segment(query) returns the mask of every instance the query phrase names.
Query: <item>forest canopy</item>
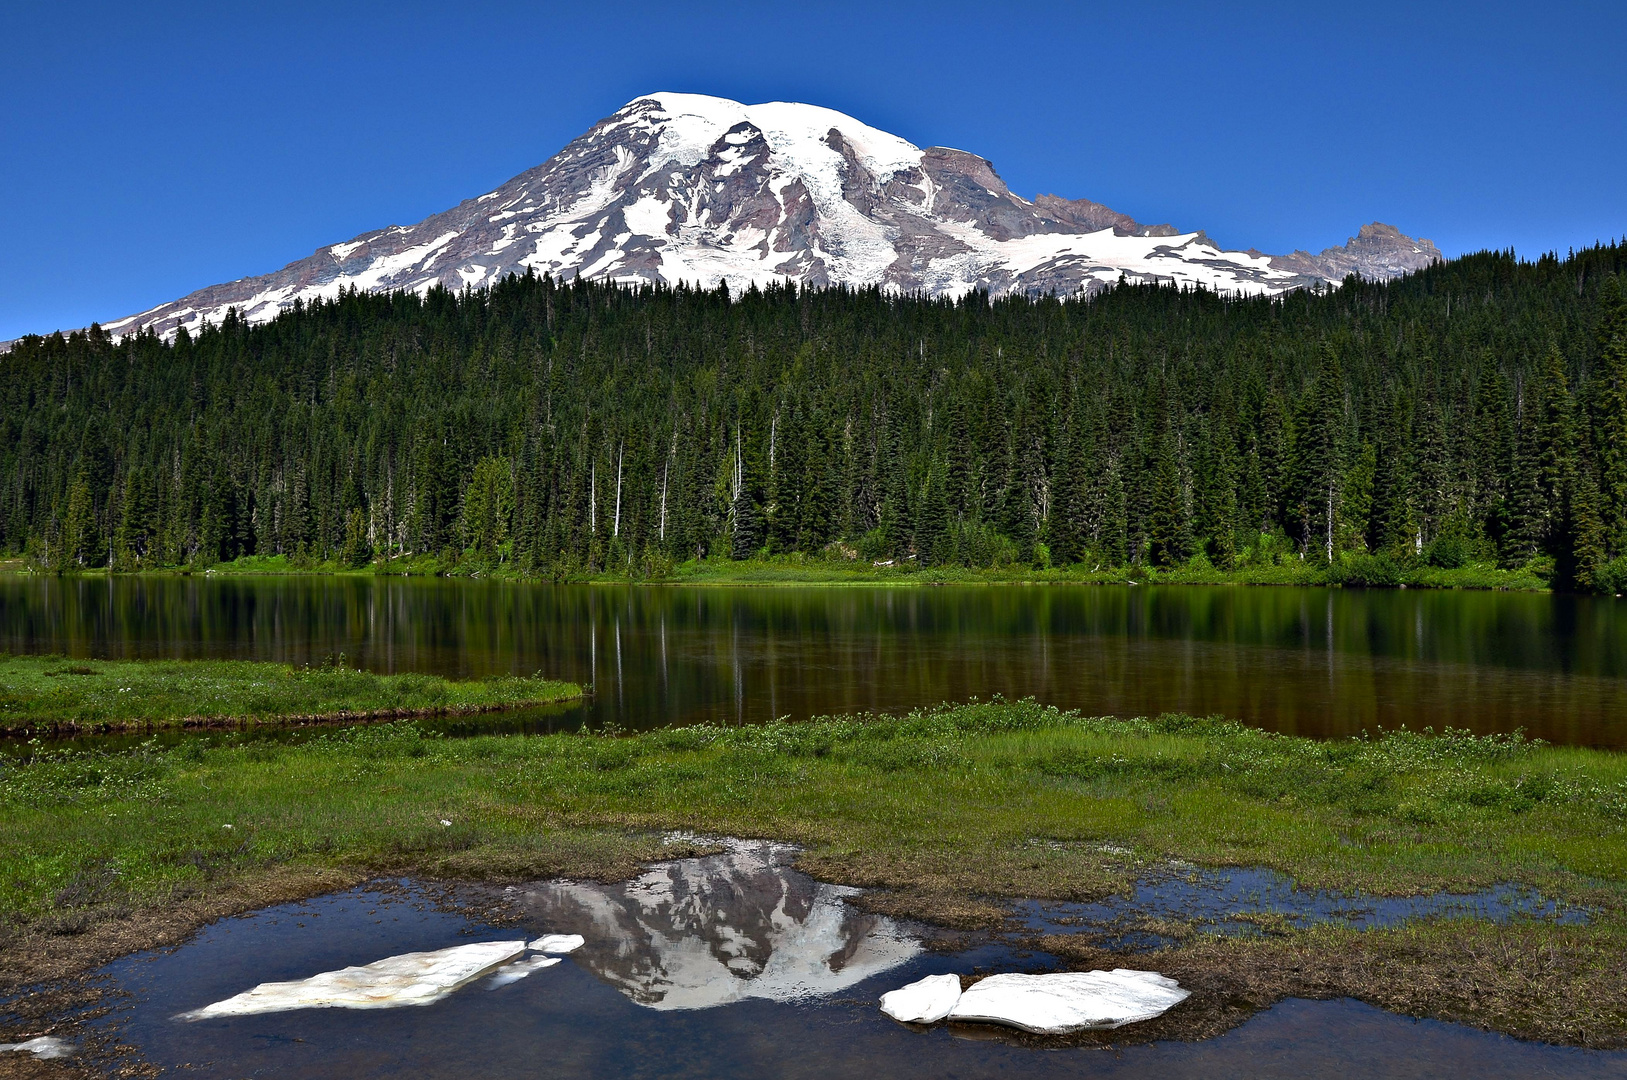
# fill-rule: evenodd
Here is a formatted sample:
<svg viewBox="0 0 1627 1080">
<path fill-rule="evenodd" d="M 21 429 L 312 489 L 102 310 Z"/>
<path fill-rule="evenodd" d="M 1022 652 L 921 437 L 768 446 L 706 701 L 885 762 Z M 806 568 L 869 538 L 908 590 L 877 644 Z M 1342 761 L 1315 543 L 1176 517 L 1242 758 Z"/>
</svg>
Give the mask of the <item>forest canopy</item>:
<svg viewBox="0 0 1627 1080">
<path fill-rule="evenodd" d="M 21 339 L 0 362 L 0 548 L 47 569 L 197 567 L 254 554 L 354 565 L 423 554 L 453 565 L 558 577 L 598 572 L 641 574 L 688 559 L 789 553 L 937 565 L 1178 566 L 1202 559 L 1222 571 L 1260 559 L 1496 565 L 1532 569 L 1561 588 L 1620 591 L 1627 570 L 1627 241 L 1525 262 L 1508 252 L 1470 254 L 1398 280 L 1254 299 L 1126 282 L 1091 299 L 969 296 L 954 301 L 848 289 L 705 290 L 512 277 L 486 291 L 339 295 L 252 326 L 235 314 L 195 335 L 110 337 L 102 329 Z"/>
</svg>

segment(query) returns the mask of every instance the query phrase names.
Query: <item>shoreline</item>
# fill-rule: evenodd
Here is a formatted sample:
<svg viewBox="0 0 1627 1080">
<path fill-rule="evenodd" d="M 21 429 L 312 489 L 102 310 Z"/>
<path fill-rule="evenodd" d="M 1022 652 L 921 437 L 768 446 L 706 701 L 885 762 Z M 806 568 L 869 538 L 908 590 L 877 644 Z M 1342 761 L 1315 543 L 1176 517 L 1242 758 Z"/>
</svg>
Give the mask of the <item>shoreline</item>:
<svg viewBox="0 0 1627 1080">
<path fill-rule="evenodd" d="M 849 901 L 858 909 L 921 924 L 935 950 L 956 950 L 992 939 L 1053 957 L 1041 970 L 1152 969 L 1176 979 L 1193 994 L 1184 1008 L 1131 1028 L 1048 1036 L 1001 1030 L 999 1038 L 1039 1048 L 1128 1045 L 1163 1040 L 1197 1041 L 1222 1035 L 1285 1000 L 1353 999 L 1413 1019 L 1461 1024 L 1523 1040 L 1591 1050 L 1627 1049 L 1627 1024 L 1597 1025 L 1597 1006 L 1613 1007 L 1596 972 L 1578 972 L 1591 984 L 1555 994 L 1556 969 L 1585 967 L 1609 936 L 1585 926 L 1505 925 L 1477 919 L 1436 917 L 1388 927 L 1357 929 L 1326 923 L 1252 936 L 1196 935 L 1153 949 L 1107 948 L 1087 934 L 1000 932 L 1005 908 L 1024 896 L 922 898 L 901 890 L 863 886 L 854 875 L 822 873 L 797 863 L 819 881 L 864 889 Z M 78 1023 L 68 1016 L 104 992 L 92 984 L 97 969 L 134 954 L 179 946 L 213 922 L 373 883 L 386 888 L 412 884 L 447 890 L 491 890 L 538 880 L 626 881 L 648 866 L 691 854 L 671 847 L 649 850 L 630 865 L 625 852 L 570 862 L 546 877 L 476 872 L 450 876 L 410 864 L 392 867 L 387 875 L 365 867 L 270 867 L 164 903 L 121 910 L 74 933 L 24 932 L 0 943 L 0 994 L 13 995 L 12 1015 L 54 1034 Z M 639 848 L 660 843 L 648 834 L 626 834 L 621 839 Z M 79 998 L 74 1009 L 63 1008 L 63 998 Z M 1541 969 L 1534 979 L 1521 970 Z"/>
<path fill-rule="evenodd" d="M 591 691 L 572 683 L 538 677 L 507 677 L 460 681 L 416 673 L 380 674 L 338 665 L 300 668 L 273 662 L 241 660 L 133 660 L 77 659 L 56 655 L 0 655 L 0 738 L 14 738 L 181 731 L 368 725 L 416 719 L 520 711 L 585 698 Z"/>
<path fill-rule="evenodd" d="M 0 727 L 0 738 L 21 738 L 40 736 L 60 738 L 92 735 L 151 734 L 181 730 L 192 731 L 242 731 L 264 728 L 342 727 L 410 720 L 484 715 L 523 711 L 582 700 L 591 695 L 586 690 L 573 695 L 480 705 L 333 711 L 324 713 L 259 716 L 185 716 L 166 721 L 138 720 L 103 721 L 80 724 L 74 721 L 59 722 L 48 726 L 22 727 Z"/>
<path fill-rule="evenodd" d="M 409 564 L 381 561 L 363 567 L 295 566 L 280 556 L 264 560 L 254 557 L 200 568 L 170 567 L 125 571 L 94 569 L 59 574 L 23 569 L 0 571 L 5 577 L 118 578 L 321 578 L 342 579 L 397 578 L 503 582 L 517 584 L 728 587 L 816 586 L 827 587 L 1046 586 L 1158 586 L 1352 588 L 1357 589 L 1555 593 L 1539 573 L 1529 569 L 1511 570 L 1482 565 L 1452 569 L 1422 566 L 1399 569 L 1392 580 L 1293 564 L 1247 568 L 1229 572 L 1207 567 L 1156 568 L 1138 567 L 1098 571 L 1046 568 L 866 567 L 820 560 L 710 560 L 680 564 L 670 572 L 655 575 L 586 573 L 559 576 L 521 572 L 507 567 L 441 566 L 435 559 L 413 560 Z"/>
<path fill-rule="evenodd" d="M 1627 1046 L 1627 986 L 1618 978 L 1627 950 L 1627 754 L 1536 745 L 1517 738 L 1403 733 L 1329 743 L 1263 733 L 1232 722 L 1179 717 L 1126 721 L 1084 717 L 1025 702 L 995 702 L 923 709 L 903 717 L 855 716 L 744 729 L 686 728 L 615 737 L 589 733 L 436 739 L 407 722 L 335 730 L 307 743 L 116 752 L 97 762 L 94 778 L 69 759 L 40 761 L 0 772 L 0 984 L 14 991 L 181 937 L 214 918 L 383 876 L 497 885 L 554 878 L 626 880 L 643 864 L 689 853 L 662 840 L 668 832 L 780 839 L 803 847 L 796 866 L 819 880 L 865 889 L 859 907 L 967 933 L 1002 927 L 1013 900 L 1109 900 L 1158 867 L 1263 867 L 1291 877 L 1299 888 L 1382 898 L 1479 891 L 1520 884 L 1586 918 L 1426 916 L 1368 929 L 1322 923 L 1300 928 L 1262 917 L 1257 936 L 1217 939 L 1198 920 L 1166 928 L 1175 944 L 1154 952 L 1119 953 L 1084 935 L 1029 934 L 1033 946 L 1077 966 L 1155 965 L 1203 991 L 1203 1033 L 1217 1033 L 1283 997 L 1357 997 L 1396 1012 L 1475 1024 L 1521 1037 L 1580 1046 Z"/>
</svg>

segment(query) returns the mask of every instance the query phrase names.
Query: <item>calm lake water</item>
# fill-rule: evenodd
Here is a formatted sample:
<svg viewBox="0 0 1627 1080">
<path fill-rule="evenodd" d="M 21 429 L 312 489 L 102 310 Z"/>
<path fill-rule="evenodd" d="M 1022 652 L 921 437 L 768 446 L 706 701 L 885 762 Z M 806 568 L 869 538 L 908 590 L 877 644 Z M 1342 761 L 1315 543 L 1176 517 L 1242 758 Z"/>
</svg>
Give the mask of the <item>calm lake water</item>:
<svg viewBox="0 0 1627 1080">
<path fill-rule="evenodd" d="M 1557 743 L 1627 747 L 1627 602 L 1596 598 L 1487 592 L 1166 586 L 770 587 L 611 587 L 380 578 L 129 578 L 64 579 L 0 578 L 0 650 L 91 657 L 235 657 L 315 664 L 333 658 L 383 672 L 415 670 L 460 677 L 539 672 L 595 686 L 594 699 L 545 722 L 559 726 L 612 723 L 631 729 L 692 722 L 746 723 L 859 710 L 893 711 L 972 696 L 1027 696 L 1094 714 L 1219 713 L 1285 733 L 1336 736 L 1399 726 L 1526 732 Z"/>
</svg>

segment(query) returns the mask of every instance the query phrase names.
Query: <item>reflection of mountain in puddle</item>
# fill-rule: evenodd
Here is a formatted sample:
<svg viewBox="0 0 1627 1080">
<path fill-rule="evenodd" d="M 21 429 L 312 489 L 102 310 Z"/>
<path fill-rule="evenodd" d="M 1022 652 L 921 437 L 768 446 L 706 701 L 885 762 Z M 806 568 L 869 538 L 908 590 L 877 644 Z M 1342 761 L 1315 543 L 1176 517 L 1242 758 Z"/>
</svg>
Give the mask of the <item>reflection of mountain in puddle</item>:
<svg viewBox="0 0 1627 1080">
<path fill-rule="evenodd" d="M 730 841 L 726 854 L 660 863 L 629 882 L 614 885 L 550 881 L 525 888 L 519 899 L 536 921 L 554 931 L 582 933 L 588 943 L 572 957 L 642 1005 L 661 1010 L 701 1009 L 749 998 L 787 1001 L 836 993 L 909 960 L 922 948 L 890 919 L 858 912 L 843 901 L 859 890 L 819 882 L 787 866 L 794 849 L 766 842 Z"/>
</svg>

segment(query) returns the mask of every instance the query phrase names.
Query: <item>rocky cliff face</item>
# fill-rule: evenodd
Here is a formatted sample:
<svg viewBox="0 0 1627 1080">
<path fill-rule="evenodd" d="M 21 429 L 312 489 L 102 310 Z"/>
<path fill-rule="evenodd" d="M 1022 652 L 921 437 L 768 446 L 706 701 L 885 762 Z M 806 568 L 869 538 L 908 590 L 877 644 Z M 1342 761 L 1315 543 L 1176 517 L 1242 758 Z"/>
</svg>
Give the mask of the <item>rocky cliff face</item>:
<svg viewBox="0 0 1627 1080">
<path fill-rule="evenodd" d="M 1350 239 L 1344 246 L 1326 248 L 1317 256 L 1298 250 L 1286 256 L 1272 257 L 1273 266 L 1290 272 L 1337 282 L 1352 274 L 1368 279 L 1379 280 L 1396 277 L 1443 259 L 1441 252 L 1427 239 L 1415 240 L 1402 234 L 1396 227 L 1380 223 L 1361 226 L 1357 237 Z"/>
<path fill-rule="evenodd" d="M 1042 195 L 1031 201 L 1012 194 L 986 159 L 941 146 L 924 150 L 835 111 L 787 102 L 750 105 L 699 95 L 661 93 L 637 99 L 603 120 L 548 161 L 489 192 L 411 226 L 392 226 L 332 245 L 271 274 L 218 285 L 106 326 L 118 335 L 149 327 L 163 334 L 220 321 L 231 307 L 251 322 L 267 321 L 296 301 L 335 297 L 341 291 L 481 287 L 525 271 L 636 282 L 686 282 L 735 288 L 789 278 L 811 285 L 877 286 L 944 297 L 981 289 L 996 293 L 1093 292 L 1119 279 L 1171 282 L 1233 292 L 1274 293 L 1355 274 L 1389 278 L 1427 265 L 1441 255 L 1428 241 L 1412 241 L 1388 225 L 1368 225 L 1344 248 L 1274 257 L 1251 251 L 1223 251 L 1201 232 L 1183 233 L 1168 225 L 1145 226 L 1098 203 Z"/>
</svg>

